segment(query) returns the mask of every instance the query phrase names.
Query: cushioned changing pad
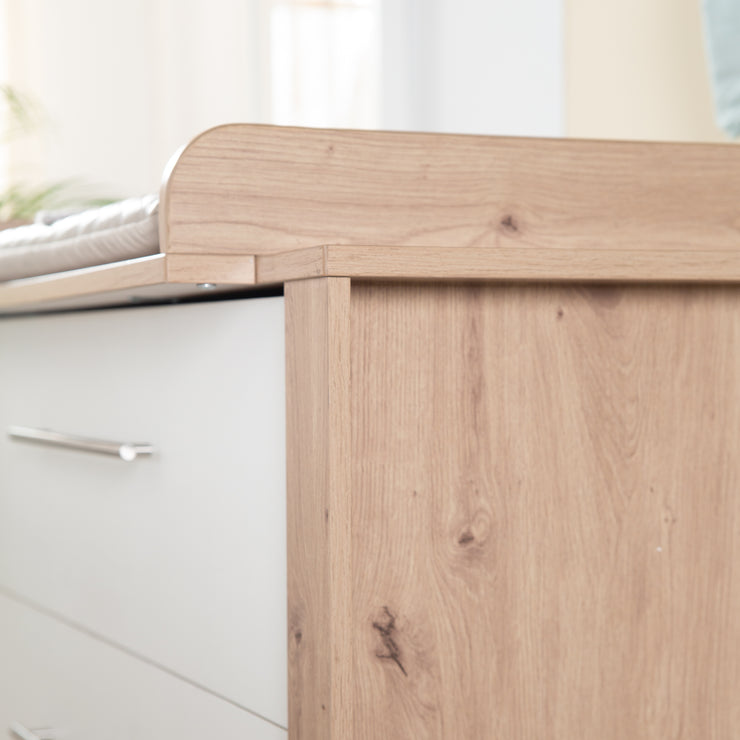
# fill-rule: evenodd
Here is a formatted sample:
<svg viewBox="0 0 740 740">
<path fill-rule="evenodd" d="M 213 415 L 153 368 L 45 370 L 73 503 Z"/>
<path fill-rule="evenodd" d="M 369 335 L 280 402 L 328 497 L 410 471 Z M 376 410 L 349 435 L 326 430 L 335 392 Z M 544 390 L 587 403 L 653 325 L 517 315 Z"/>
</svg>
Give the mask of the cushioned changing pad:
<svg viewBox="0 0 740 740">
<path fill-rule="evenodd" d="M 35 223 L 0 232 L 0 281 L 42 275 L 115 262 L 159 253 L 158 226 L 158 198 L 155 194 L 142 197 L 129 199 L 101 207 L 80 212 L 57 219 L 40 216 Z"/>
</svg>

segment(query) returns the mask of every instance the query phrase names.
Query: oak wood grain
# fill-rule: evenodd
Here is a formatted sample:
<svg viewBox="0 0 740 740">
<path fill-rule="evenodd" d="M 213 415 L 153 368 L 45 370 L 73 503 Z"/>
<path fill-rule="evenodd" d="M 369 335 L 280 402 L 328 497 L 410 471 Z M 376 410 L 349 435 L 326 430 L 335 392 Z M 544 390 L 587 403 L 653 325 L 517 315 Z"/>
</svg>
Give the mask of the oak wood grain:
<svg viewBox="0 0 740 740">
<path fill-rule="evenodd" d="M 706 249 L 702 251 L 677 250 L 558 248 L 536 248 L 502 247 L 494 249 L 478 248 L 371 246 L 332 245 L 257 256 L 257 279 L 259 283 L 278 283 L 288 280 L 322 276 L 402 280 L 460 280 L 582 282 L 708 282 L 728 283 L 740 281 L 740 251 Z"/>
<path fill-rule="evenodd" d="M 443 738 L 447 740 L 489 740 L 493 738 L 726 739 L 740 736 L 740 455 L 740 292 L 720 287 L 509 286 L 357 283 L 352 287 L 352 528 L 355 739 Z"/>
<path fill-rule="evenodd" d="M 287 281 L 329 276 L 326 266 L 326 253 L 328 248 L 324 246 L 302 248 L 285 252 L 281 252 L 259 255 L 255 258 L 256 268 L 256 279 L 258 284 L 271 284 L 282 283 Z"/>
<path fill-rule="evenodd" d="M 252 255 L 186 255 L 173 254 L 166 256 L 167 282 L 171 283 L 249 285 L 255 284 L 256 280 L 255 271 L 255 261 Z"/>
<path fill-rule="evenodd" d="M 182 298 L 202 294 L 197 285 L 208 282 L 212 294 L 255 284 L 255 266 L 253 257 L 234 255 L 171 255 L 159 254 L 113 263 L 36 277 L 0 282 L 0 313 L 13 313 L 44 310 L 63 310 Z"/>
<path fill-rule="evenodd" d="M 495 248 L 499 247 L 593 249 L 737 250 L 740 245 L 740 149 L 727 145 L 556 140 L 362 131 L 344 131 L 235 124 L 212 129 L 195 139 L 173 164 L 162 191 L 162 250 L 168 252 L 265 254 L 324 244 Z"/>
<path fill-rule="evenodd" d="M 349 413 L 350 371 L 349 356 L 350 284 L 348 279 L 327 278 L 289 283 L 285 291 L 286 331 L 287 477 L 289 676 L 289 729 L 292 740 L 339 740 L 352 737 L 352 681 L 351 578 L 349 466 L 350 424 Z"/>
<path fill-rule="evenodd" d="M 115 263 L 31 278 L 0 282 L 0 309 L 32 306 L 50 301 L 79 298 L 102 293 L 156 285 L 166 282 L 166 255 L 160 254 Z"/>
</svg>

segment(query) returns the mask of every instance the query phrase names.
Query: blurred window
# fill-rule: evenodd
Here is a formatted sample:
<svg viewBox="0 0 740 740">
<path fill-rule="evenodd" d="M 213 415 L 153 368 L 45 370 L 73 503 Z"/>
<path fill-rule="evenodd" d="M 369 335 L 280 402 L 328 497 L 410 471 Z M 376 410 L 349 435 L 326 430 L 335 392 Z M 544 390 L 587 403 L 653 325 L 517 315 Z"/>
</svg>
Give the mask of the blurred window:
<svg viewBox="0 0 740 740">
<path fill-rule="evenodd" d="M 365 128 L 378 126 L 380 117 L 379 87 L 380 69 L 380 0 L 267 0 L 269 8 L 269 74 L 270 120 L 276 124 Z"/>
</svg>

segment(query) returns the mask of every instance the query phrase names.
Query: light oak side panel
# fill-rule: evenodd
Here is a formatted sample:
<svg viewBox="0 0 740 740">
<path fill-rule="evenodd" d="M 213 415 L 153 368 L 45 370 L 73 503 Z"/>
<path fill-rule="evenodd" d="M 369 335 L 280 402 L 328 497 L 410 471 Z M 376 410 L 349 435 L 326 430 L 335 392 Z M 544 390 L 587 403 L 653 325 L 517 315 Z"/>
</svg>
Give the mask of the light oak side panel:
<svg viewBox="0 0 740 740">
<path fill-rule="evenodd" d="M 351 737 L 352 704 L 350 675 L 352 650 L 350 622 L 351 579 L 349 467 L 350 454 L 349 403 L 349 309 L 350 283 L 348 279 L 324 278 L 285 284 L 286 333 L 288 496 L 287 502 L 288 528 L 289 726 L 291 740 L 343 740 Z"/>
<path fill-rule="evenodd" d="M 717 145 L 557 140 L 387 132 L 322 130 L 237 124 L 212 129 L 195 139 L 175 161 L 162 192 L 162 250 L 169 253 L 265 254 L 331 244 L 388 246 L 658 249 L 674 250 L 737 249 L 740 245 L 740 148 Z"/>
<path fill-rule="evenodd" d="M 740 736 L 740 454 L 740 292 L 728 287 L 623 287 L 355 284 L 352 291 L 352 529 L 355 740 L 541 738 L 726 739 Z"/>
</svg>

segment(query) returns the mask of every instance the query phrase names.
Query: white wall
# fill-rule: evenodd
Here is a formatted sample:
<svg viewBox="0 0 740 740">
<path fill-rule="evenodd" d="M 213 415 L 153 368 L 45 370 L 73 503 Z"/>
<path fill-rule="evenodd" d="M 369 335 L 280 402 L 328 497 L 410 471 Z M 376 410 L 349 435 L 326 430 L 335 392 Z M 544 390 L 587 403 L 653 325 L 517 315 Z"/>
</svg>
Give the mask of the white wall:
<svg viewBox="0 0 740 740">
<path fill-rule="evenodd" d="M 562 0 L 386 0 L 383 7 L 384 58 L 383 83 L 385 128 L 513 135 L 556 136 L 564 133 L 563 13 Z"/>
<path fill-rule="evenodd" d="M 15 149 L 9 166 L 12 182 L 53 180 L 75 176 L 89 183 L 95 192 L 116 197 L 155 190 L 169 155 L 203 128 L 233 120 L 261 120 L 260 96 L 256 94 L 259 45 L 249 40 L 257 35 L 257 4 L 236 0 L 128 0 L 121 2 L 90 0 L 5 0 L 8 33 L 7 66 L 9 80 L 21 89 L 33 92 L 40 100 L 49 122 L 42 135 Z"/>
</svg>

